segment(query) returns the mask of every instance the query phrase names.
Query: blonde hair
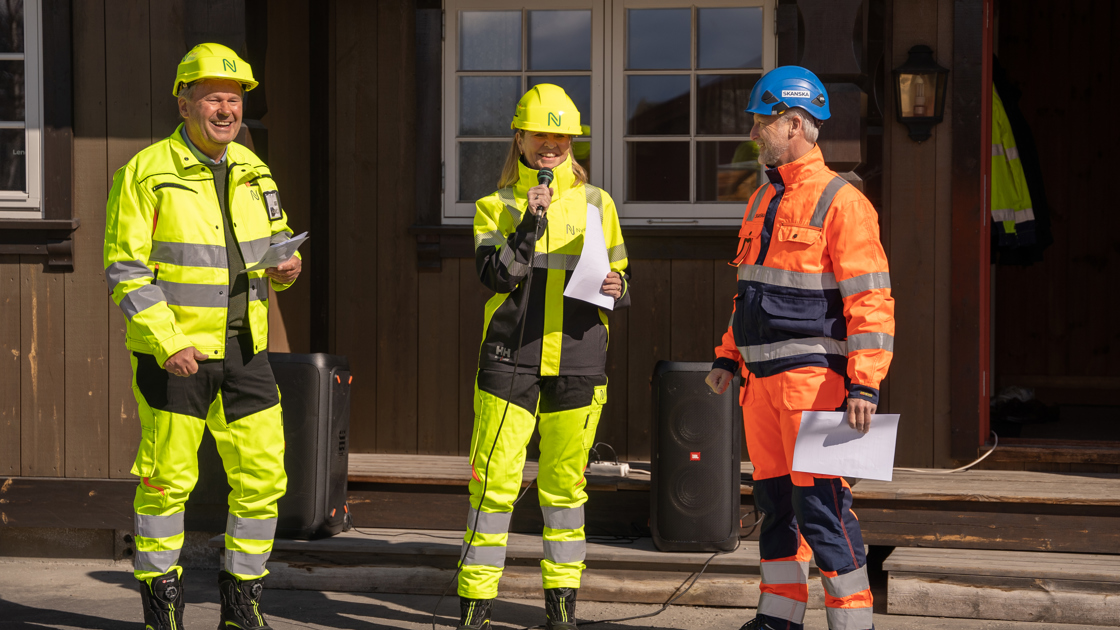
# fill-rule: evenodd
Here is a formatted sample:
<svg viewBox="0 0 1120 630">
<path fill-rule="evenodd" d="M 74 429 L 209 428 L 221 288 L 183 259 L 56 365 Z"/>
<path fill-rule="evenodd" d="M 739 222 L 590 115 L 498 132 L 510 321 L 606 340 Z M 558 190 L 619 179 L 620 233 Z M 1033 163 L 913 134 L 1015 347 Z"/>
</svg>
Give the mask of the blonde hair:
<svg viewBox="0 0 1120 630">
<path fill-rule="evenodd" d="M 521 153 L 517 141 L 520 134 L 523 134 L 523 130 L 517 129 L 512 137 L 510 147 L 498 181 L 498 188 L 502 189 L 513 185 L 520 179 L 519 164 Z M 570 144 L 568 153 L 575 178 L 582 184 L 586 184 L 590 181 L 587 172 L 575 159 Z"/>
</svg>

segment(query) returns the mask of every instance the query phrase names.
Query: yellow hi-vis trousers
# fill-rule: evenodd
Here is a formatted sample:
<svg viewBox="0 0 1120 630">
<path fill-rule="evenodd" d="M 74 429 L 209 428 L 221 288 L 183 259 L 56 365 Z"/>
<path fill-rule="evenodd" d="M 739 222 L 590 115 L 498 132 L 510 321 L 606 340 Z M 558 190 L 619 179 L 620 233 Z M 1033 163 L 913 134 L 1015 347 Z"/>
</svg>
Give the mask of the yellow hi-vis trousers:
<svg viewBox="0 0 1120 630">
<path fill-rule="evenodd" d="M 475 599 L 495 599 L 505 563 L 507 539 L 513 504 L 520 491 L 527 447 L 539 414 L 540 450 L 538 494 L 544 522 L 543 538 L 544 558 L 541 562 L 543 588 L 579 588 L 586 550 L 583 507 L 586 499 L 584 471 L 606 397 L 606 375 L 541 377 L 535 374 L 518 374 L 510 396 L 511 372 L 480 370 L 477 376 L 474 401 L 475 421 L 471 445 L 472 478 L 469 484 L 471 508 L 468 513 L 458 590 L 460 596 Z"/>
<path fill-rule="evenodd" d="M 277 502 L 286 490 L 287 479 L 284 469 L 284 436 L 279 394 L 266 352 L 253 354 L 251 339 L 229 338 L 225 359 L 199 362 L 199 372 L 186 378 L 167 374 L 150 354 L 133 353 L 134 388 L 143 434 L 132 473 L 142 478 L 134 499 L 136 555 L 134 561 L 134 577 L 145 581 L 173 570 L 183 573 L 177 561 L 184 541 L 184 505 L 198 478 L 197 454 L 205 428 L 214 436 L 231 488 L 222 568 L 240 579 L 254 579 L 267 574 L 265 563 L 271 551 L 276 526 Z"/>
</svg>

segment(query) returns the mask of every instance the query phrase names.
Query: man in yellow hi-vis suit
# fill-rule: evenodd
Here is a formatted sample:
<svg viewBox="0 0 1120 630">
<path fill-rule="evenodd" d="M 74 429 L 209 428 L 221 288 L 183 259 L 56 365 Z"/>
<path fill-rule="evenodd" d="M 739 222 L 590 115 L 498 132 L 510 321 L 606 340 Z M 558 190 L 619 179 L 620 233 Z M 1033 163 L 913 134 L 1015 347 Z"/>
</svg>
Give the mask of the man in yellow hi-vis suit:
<svg viewBox="0 0 1120 630">
<path fill-rule="evenodd" d="M 113 298 L 127 318 L 127 347 L 132 351 L 133 385 L 144 433 L 132 472 L 142 478 L 135 497 L 135 574 L 142 592 L 146 630 L 182 629 L 182 568 L 177 564 L 184 537 L 184 505 L 198 478 L 197 452 L 205 427 L 214 435 L 231 487 L 223 569 L 220 573 L 221 628 L 259 629 L 269 628 L 259 610 L 266 560 L 272 550 L 278 499 L 285 493 L 284 440 L 279 394 L 267 357 L 268 284 L 281 291 L 293 283 L 302 268 L 298 256 L 268 270 L 244 271 L 262 258 L 269 247 L 292 236 L 269 168 L 247 148 L 234 142 L 241 125 L 243 93 L 257 86 L 249 65 L 228 48 L 217 44 L 202 44 L 189 51 L 179 64 L 173 89 L 184 123 L 169 136 L 139 153 L 116 172 L 108 200 L 104 255 L 105 273 Z"/>
<path fill-rule="evenodd" d="M 478 201 L 473 225 L 477 273 L 484 284 L 496 293 L 485 306 L 485 325 L 474 398 L 475 422 L 471 445 L 471 500 L 458 587 L 461 606 L 460 628 L 487 628 L 503 568 L 513 503 L 521 486 L 526 447 L 539 416 L 540 450 L 538 493 L 544 520 L 544 560 L 540 561 L 546 598 L 546 629 L 563 630 L 575 629 L 575 601 L 585 558 L 584 504 L 586 500 L 584 470 L 606 396 L 607 314 L 596 305 L 564 296 L 564 290 L 581 255 L 589 219 L 600 222 L 611 269 L 602 282 L 601 293 L 613 297 L 615 309 L 629 306 L 628 261 L 614 202 L 606 192 L 587 183 L 587 174 L 572 156 L 572 138 L 581 134 L 580 115 L 573 102 L 560 87 L 545 83 L 529 90 L 518 104 L 511 128 L 516 129 L 496 192 Z M 551 186 L 537 182 L 546 166 L 555 174 Z"/>
</svg>

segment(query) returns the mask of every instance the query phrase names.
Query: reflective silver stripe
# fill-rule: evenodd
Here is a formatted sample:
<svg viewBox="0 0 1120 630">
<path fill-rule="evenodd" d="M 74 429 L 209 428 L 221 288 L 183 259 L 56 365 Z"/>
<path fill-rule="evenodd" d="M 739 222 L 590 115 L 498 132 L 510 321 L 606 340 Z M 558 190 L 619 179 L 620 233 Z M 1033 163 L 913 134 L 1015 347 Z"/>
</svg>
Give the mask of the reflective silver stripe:
<svg viewBox="0 0 1120 630">
<path fill-rule="evenodd" d="M 137 551 L 134 560 L 134 567 L 135 571 L 150 572 L 160 574 L 167 573 L 177 563 L 181 549 L 149 552 Z"/>
<path fill-rule="evenodd" d="M 820 274 L 785 270 L 759 265 L 739 265 L 737 272 L 738 279 L 744 281 L 753 281 L 773 285 L 792 288 L 812 290 L 833 290 L 838 288 L 838 284 L 833 273 L 827 272 Z"/>
<path fill-rule="evenodd" d="M 183 266 L 214 268 L 228 268 L 227 253 L 225 246 L 200 244 L 153 241 L 150 261 L 173 264 Z"/>
<path fill-rule="evenodd" d="M 754 363 L 807 354 L 830 354 L 847 356 L 847 345 L 844 341 L 823 337 L 811 337 L 755 346 L 740 346 L 738 349 L 747 363 Z"/>
<path fill-rule="evenodd" d="M 1036 219 L 1033 212 L 1033 208 L 1026 208 L 1015 211 L 1015 223 L 1022 223 L 1028 221 L 1032 221 Z"/>
<path fill-rule="evenodd" d="M 824 589 L 828 595 L 837 598 L 845 598 L 869 589 L 869 582 L 866 565 L 854 571 L 831 578 L 822 574 L 822 581 Z"/>
<path fill-rule="evenodd" d="M 270 553 L 256 554 L 250 554 L 234 550 L 226 549 L 224 557 L 224 570 L 237 576 L 244 576 L 253 577 L 265 574 L 265 565 Z"/>
<path fill-rule="evenodd" d="M 1000 156 L 1005 154 L 1004 146 L 999 143 L 993 143 L 992 148 L 992 154 L 991 152 L 992 157 Z"/>
<path fill-rule="evenodd" d="M 580 259 L 580 255 L 571 254 L 549 253 L 535 253 L 533 259 L 533 267 L 540 268 L 551 269 L 574 270 Z"/>
<path fill-rule="evenodd" d="M 164 516 L 134 513 L 135 535 L 146 538 L 167 538 L 184 533 L 184 511 Z"/>
<path fill-rule="evenodd" d="M 515 195 L 512 188 L 507 187 L 497 191 L 496 196 L 506 207 L 507 212 L 511 215 L 515 226 L 521 223 L 522 217 L 522 212 L 518 209 Z"/>
<path fill-rule="evenodd" d="M 584 525 L 584 508 L 582 505 L 574 508 L 566 508 L 546 506 L 541 506 L 545 527 L 556 530 L 576 530 L 580 528 Z"/>
<path fill-rule="evenodd" d="M 894 339 L 892 335 L 876 332 L 860 333 L 848 336 L 847 345 L 848 352 L 852 352 L 860 350 L 880 349 L 893 352 Z"/>
<path fill-rule="evenodd" d="M 507 239 L 500 230 L 494 230 L 483 233 L 476 233 L 474 236 L 474 245 L 475 249 L 484 246 L 491 246 L 498 247 L 507 243 Z"/>
<path fill-rule="evenodd" d="M 1015 221 L 1015 211 L 1011 209 L 992 209 L 991 214 L 994 221 Z"/>
<path fill-rule="evenodd" d="M 759 615 L 766 615 L 790 621 L 799 624 L 803 622 L 807 603 L 798 601 L 771 593 L 763 592 L 760 596 L 757 611 Z"/>
<path fill-rule="evenodd" d="M 228 285 L 211 285 L 178 283 L 161 281 L 158 286 L 163 291 L 166 301 L 169 305 L 192 307 L 226 307 Z"/>
<path fill-rule="evenodd" d="M 506 267 L 511 275 L 518 276 L 523 276 L 527 274 L 529 266 L 515 260 L 515 253 L 512 247 L 507 245 L 500 250 L 499 257 L 499 262 Z"/>
<path fill-rule="evenodd" d="M 126 294 L 122 299 L 119 306 L 130 320 L 139 313 L 161 302 L 166 301 L 164 293 L 158 285 L 146 284 L 135 289 Z"/>
<path fill-rule="evenodd" d="M 112 263 L 105 270 L 105 277 L 111 294 L 119 283 L 145 277 L 154 277 L 152 272 L 144 262 L 137 260 Z"/>
<path fill-rule="evenodd" d="M 467 528 L 469 530 L 484 534 L 503 534 L 508 533 L 512 512 L 496 513 L 480 512 L 472 506 L 468 511 Z M 477 530 L 476 527 L 476 517 L 477 519 Z"/>
<path fill-rule="evenodd" d="M 824 225 L 825 218 L 835 196 L 840 189 L 847 185 L 847 181 L 839 176 L 835 176 L 826 186 L 817 202 L 815 210 L 810 223 L 811 226 L 820 228 Z"/>
<path fill-rule="evenodd" d="M 467 551 L 462 563 L 464 566 L 475 565 L 481 565 L 499 567 L 504 567 L 507 549 L 506 546 L 481 546 L 473 545 Z M 464 540 L 463 546 L 465 550 L 467 544 Z"/>
<path fill-rule="evenodd" d="M 826 608 L 826 614 L 829 630 L 865 630 L 873 627 L 873 607 L 864 607 L 862 608 Z"/>
<path fill-rule="evenodd" d="M 275 244 L 279 243 L 284 242 L 291 239 L 293 235 L 293 232 L 286 230 L 273 234 L 270 238 L 270 244 Z"/>
<path fill-rule="evenodd" d="M 601 223 L 604 220 L 605 214 L 603 206 L 601 190 L 598 188 L 589 184 L 585 184 L 585 196 L 588 204 L 595 207 L 598 211 Z"/>
<path fill-rule="evenodd" d="M 838 282 L 839 287 L 842 297 L 849 297 L 865 291 L 879 289 L 887 289 L 891 288 L 889 272 L 872 272 L 844 280 Z"/>
<path fill-rule="evenodd" d="M 227 521 L 226 534 L 232 538 L 243 540 L 252 540 L 269 541 L 274 540 L 277 518 L 259 519 L 243 518 L 228 514 Z"/>
<path fill-rule="evenodd" d="M 581 562 L 586 558 L 586 540 L 566 541 L 556 541 L 543 539 L 544 555 L 545 559 L 561 564 Z"/>
<path fill-rule="evenodd" d="M 271 244 L 271 237 L 265 237 L 239 243 L 244 259 L 246 266 L 252 265 L 261 260 Z"/>
<path fill-rule="evenodd" d="M 270 299 L 268 290 L 269 284 L 269 278 L 265 277 L 249 278 L 249 301 L 257 300 L 262 301 Z"/>
<path fill-rule="evenodd" d="M 787 561 L 763 561 L 760 566 L 762 579 L 762 584 L 807 584 L 809 562 Z"/>
<path fill-rule="evenodd" d="M 747 220 L 748 222 L 753 221 L 757 211 L 760 206 L 762 199 L 765 195 L 770 184 L 768 181 L 760 186 L 753 201 Z"/>
<path fill-rule="evenodd" d="M 624 243 L 611 247 L 608 251 L 609 262 L 618 262 L 628 258 L 628 254 Z"/>
<path fill-rule="evenodd" d="M 1017 147 L 1008 147 L 1004 150 L 1008 161 L 1019 159 L 1019 153 Z"/>
</svg>

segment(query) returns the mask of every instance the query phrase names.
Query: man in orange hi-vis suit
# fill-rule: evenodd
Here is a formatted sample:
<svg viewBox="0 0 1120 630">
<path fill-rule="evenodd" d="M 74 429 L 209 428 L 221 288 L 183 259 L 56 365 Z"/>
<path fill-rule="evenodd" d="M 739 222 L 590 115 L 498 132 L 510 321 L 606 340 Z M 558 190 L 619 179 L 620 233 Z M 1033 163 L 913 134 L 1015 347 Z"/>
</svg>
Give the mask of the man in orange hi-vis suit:
<svg viewBox="0 0 1120 630">
<path fill-rule="evenodd" d="M 762 585 L 757 614 L 741 630 L 802 630 L 808 592 L 807 581 L 809 560 L 814 557 L 823 577 L 829 630 L 865 630 L 873 628 L 872 602 L 861 531 L 851 507 L 851 490 L 843 478 L 791 471 L 793 451 L 803 411 L 847 409 L 849 425 L 863 432 L 871 430 L 871 416 L 878 403 L 878 389 L 893 356 L 894 308 L 885 253 L 880 242 L 877 214 L 867 198 L 826 166 L 816 140 L 820 122 L 830 117 L 828 96 L 817 76 L 802 67 L 784 66 L 769 72 L 754 86 L 747 111 L 755 114 L 751 137 L 759 147 L 759 162 L 767 167 L 765 181 L 747 204 L 736 257 L 738 284 L 731 321 L 706 382 L 719 394 L 726 390 L 736 369 L 741 369 L 747 382 L 741 394 L 748 451 L 754 467 L 754 501 L 764 516 L 760 537 Z"/>
</svg>

